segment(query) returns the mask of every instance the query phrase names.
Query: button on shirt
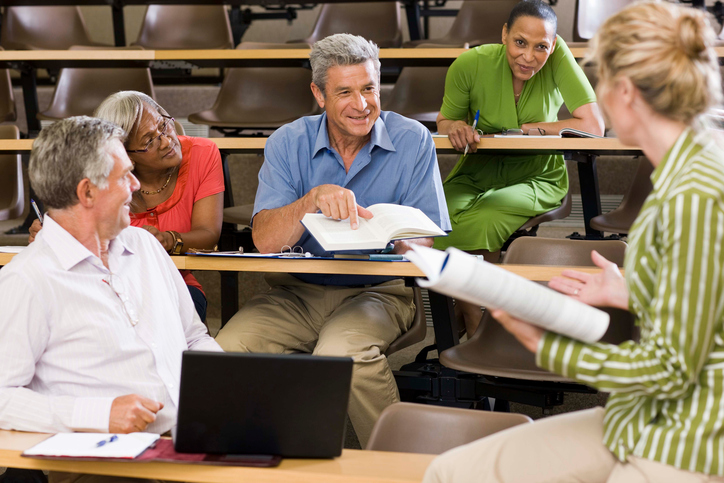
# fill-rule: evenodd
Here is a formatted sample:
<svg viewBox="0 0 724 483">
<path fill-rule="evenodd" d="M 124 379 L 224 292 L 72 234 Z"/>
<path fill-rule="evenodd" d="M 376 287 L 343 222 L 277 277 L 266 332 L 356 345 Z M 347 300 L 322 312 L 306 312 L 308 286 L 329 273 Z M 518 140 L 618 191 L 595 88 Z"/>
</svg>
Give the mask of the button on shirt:
<svg viewBox="0 0 724 483">
<path fill-rule="evenodd" d="M 284 126 L 271 135 L 265 146 L 265 160 L 259 174 L 259 185 L 256 196 L 254 215 L 263 210 L 281 208 L 301 198 L 314 187 L 324 184 L 333 184 L 354 191 L 358 205 L 365 207 L 378 203 L 392 203 L 419 208 L 443 230 L 450 232 L 451 228 L 432 136 L 421 124 L 392 112 L 383 111 L 372 128 L 370 141 L 360 150 L 347 173 L 341 156 L 330 146 L 326 114 L 305 117 Z M 306 282 L 329 285 L 351 285 L 378 283 L 391 279 L 387 277 L 300 274 L 295 276 Z M 296 245 L 318 256 L 329 256 L 309 233 L 305 232 Z"/>
<path fill-rule="evenodd" d="M 109 243 L 108 270 L 101 261 L 48 215 L 43 228 L 34 242 L 0 271 L 0 353 L 3 359 L 0 375 L 0 428 L 47 432 L 88 431 L 108 432 L 111 404 L 116 397 L 135 393 L 163 403 L 164 407 L 146 431 L 161 433 L 169 430 L 176 422 L 182 352 L 187 349 L 221 351 L 199 319 L 185 284 L 170 258 L 152 235 L 143 229 L 129 227 Z"/>
</svg>

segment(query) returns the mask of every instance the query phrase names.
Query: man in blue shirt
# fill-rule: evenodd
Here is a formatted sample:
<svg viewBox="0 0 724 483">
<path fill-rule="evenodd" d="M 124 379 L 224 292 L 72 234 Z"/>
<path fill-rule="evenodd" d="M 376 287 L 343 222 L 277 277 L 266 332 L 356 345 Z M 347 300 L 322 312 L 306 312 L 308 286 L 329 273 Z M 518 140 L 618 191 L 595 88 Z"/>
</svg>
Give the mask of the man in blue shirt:
<svg viewBox="0 0 724 483">
<path fill-rule="evenodd" d="M 379 93 L 380 65 L 377 46 L 361 37 L 338 33 L 315 43 L 310 56 L 313 73 L 312 91 L 324 114 L 302 118 L 277 130 L 268 140 L 265 150 L 265 161 L 260 171 L 253 220 L 253 241 L 261 253 L 280 252 L 283 246 L 300 246 L 304 251 L 329 256 L 299 222 L 306 213 L 320 212 L 335 219 L 348 219 L 355 230 L 360 219 L 373 217 L 365 207 L 377 203 L 394 203 L 419 208 L 444 230 L 450 231 L 450 224 L 432 137 L 422 125 L 392 112 L 381 112 Z M 355 362 L 349 409 L 350 418 L 363 448 L 380 411 L 400 398 L 384 353 L 389 345 L 410 327 L 415 311 L 411 291 L 401 280 L 375 276 L 283 274 L 268 276 L 271 292 L 256 296 L 239 311 L 219 333 L 217 340 L 224 350 L 273 353 L 308 352 L 317 355 L 353 357 Z M 395 241 L 393 252 L 404 253 L 414 243 L 431 246 L 432 238 Z"/>
</svg>

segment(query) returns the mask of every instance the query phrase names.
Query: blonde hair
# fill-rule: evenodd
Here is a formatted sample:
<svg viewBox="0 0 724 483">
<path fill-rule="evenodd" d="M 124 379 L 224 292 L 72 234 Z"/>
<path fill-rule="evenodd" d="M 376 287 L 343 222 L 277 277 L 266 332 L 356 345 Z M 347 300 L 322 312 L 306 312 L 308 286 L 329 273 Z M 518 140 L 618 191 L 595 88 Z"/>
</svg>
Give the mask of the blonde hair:
<svg viewBox="0 0 724 483">
<path fill-rule="evenodd" d="M 596 64 L 600 81 L 607 82 L 622 77 L 629 78 L 640 92 L 643 98 L 654 111 L 670 119 L 690 124 L 701 114 L 721 102 L 722 96 L 720 75 L 717 56 L 713 48 L 715 35 L 703 13 L 695 9 L 678 7 L 671 4 L 659 2 L 648 2 L 631 5 L 606 20 L 592 40 L 590 50 L 584 62 Z"/>
</svg>

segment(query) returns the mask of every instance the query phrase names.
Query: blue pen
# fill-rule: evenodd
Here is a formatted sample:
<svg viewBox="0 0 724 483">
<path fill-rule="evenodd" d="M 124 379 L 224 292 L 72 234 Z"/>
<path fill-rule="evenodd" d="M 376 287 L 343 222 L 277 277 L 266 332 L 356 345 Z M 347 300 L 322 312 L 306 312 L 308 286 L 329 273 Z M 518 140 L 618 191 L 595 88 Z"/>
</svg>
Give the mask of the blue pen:
<svg viewBox="0 0 724 483">
<path fill-rule="evenodd" d="M 43 216 L 38 206 L 34 200 L 32 199 L 30 199 L 31 204 L 42 226 L 43 220 Z"/>
<path fill-rule="evenodd" d="M 118 440 L 118 435 L 112 435 L 110 438 L 102 440 L 96 443 L 96 447 L 101 447 L 105 445 L 106 444 L 112 443 Z"/>
<path fill-rule="evenodd" d="M 472 126 L 473 134 L 475 134 L 476 126 L 478 122 L 480 113 L 479 108 L 476 112 Z M 468 155 L 467 154 L 469 148 L 469 145 L 466 145 L 464 152 L 464 155 Z"/>
</svg>

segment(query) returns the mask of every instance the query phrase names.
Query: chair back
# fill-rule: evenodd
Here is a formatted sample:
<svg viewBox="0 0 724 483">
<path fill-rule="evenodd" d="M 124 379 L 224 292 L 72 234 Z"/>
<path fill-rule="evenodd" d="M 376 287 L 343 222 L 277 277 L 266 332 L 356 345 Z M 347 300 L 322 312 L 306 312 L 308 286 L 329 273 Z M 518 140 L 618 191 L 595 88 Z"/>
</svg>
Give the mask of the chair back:
<svg viewBox="0 0 724 483">
<path fill-rule="evenodd" d="M 56 50 L 65 50 L 74 45 L 101 45 L 91 40 L 79 6 L 31 6 L 29 7 L 5 7 L 0 34 L 0 45 L 9 50 L 35 50 L 39 49 Z"/>
<path fill-rule="evenodd" d="M 417 120 L 430 129 L 436 130 L 436 120 L 443 100 L 447 67 L 404 67 L 401 72 L 395 84 L 386 101 L 384 109 Z M 417 45 L 417 48 L 448 48 L 452 45 L 433 44 L 427 43 Z M 454 46 L 462 47 L 462 44 Z"/>
<path fill-rule="evenodd" d="M 396 48 L 402 46 L 402 33 L 400 7 L 398 2 L 357 2 L 353 3 L 329 3 L 323 4 L 316 22 L 309 37 L 301 41 L 310 45 L 330 35 L 340 33 L 348 33 L 361 36 L 376 43 L 381 48 Z"/>
<path fill-rule="evenodd" d="M 216 100 L 211 109 L 190 115 L 189 120 L 194 123 L 226 128 L 262 128 L 273 129 L 304 116 L 315 114 L 317 105 L 310 88 L 312 78 L 310 70 L 302 68 L 280 67 L 260 67 L 258 68 L 233 68 L 228 70 Z M 242 42 L 236 49 L 287 49 L 291 48 L 308 49 L 308 44 L 274 44 Z"/>
<path fill-rule="evenodd" d="M 137 45 L 149 49 L 230 49 L 234 47 L 231 29 L 226 9 L 223 5 L 148 5 L 138 38 L 132 45 Z"/>
<path fill-rule="evenodd" d="M 133 90 L 142 92 L 155 99 L 155 93 L 149 68 L 66 68 L 60 70 L 54 93 L 48 108 L 36 116 L 42 120 L 56 120 L 74 116 L 83 115 L 92 116 L 96 108 L 110 95 L 123 90 Z M 89 47 L 74 47 L 70 50 L 87 50 Z"/>
<path fill-rule="evenodd" d="M 623 265 L 625 251 L 627 246 L 625 242 L 618 240 L 582 240 L 558 239 L 535 237 L 521 237 L 512 242 L 503 258 L 502 264 L 546 265 L 561 266 L 594 266 L 591 257 L 591 251 L 596 250 L 606 258 L 619 266 Z"/>
<path fill-rule="evenodd" d="M 366 450 L 435 454 L 440 454 L 448 450 L 520 424 L 533 423 L 530 417 L 520 414 L 495 412 L 407 403 L 395 403 L 385 409 L 374 426 Z"/>
<path fill-rule="evenodd" d="M 8 154 L 4 155 L 0 155 L 0 221 L 18 218 L 22 215 L 25 205 L 25 198 L 21 155 L 17 154 Z M 17 126 L 11 125 L 0 125 L 0 139 L 20 139 L 20 134 Z"/>
<path fill-rule="evenodd" d="M 595 229 L 607 232 L 622 234 L 627 234 L 636 217 L 637 217 L 646 199 L 653 189 L 653 186 L 650 177 L 654 168 L 650 161 L 646 157 L 641 157 L 632 183 L 619 206 L 613 211 L 594 217 L 591 221 L 591 227 Z"/>
<path fill-rule="evenodd" d="M 576 0 L 574 19 L 573 40 L 576 42 L 584 42 L 590 40 L 604 21 L 614 14 L 630 4 L 634 3 L 635 0 Z"/>
<path fill-rule="evenodd" d="M 0 122 L 14 122 L 17 118 L 17 114 L 14 93 L 12 86 L 9 70 L 3 68 L 0 72 Z M 3 50 L 0 46 L 0 51 Z"/>
</svg>

